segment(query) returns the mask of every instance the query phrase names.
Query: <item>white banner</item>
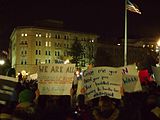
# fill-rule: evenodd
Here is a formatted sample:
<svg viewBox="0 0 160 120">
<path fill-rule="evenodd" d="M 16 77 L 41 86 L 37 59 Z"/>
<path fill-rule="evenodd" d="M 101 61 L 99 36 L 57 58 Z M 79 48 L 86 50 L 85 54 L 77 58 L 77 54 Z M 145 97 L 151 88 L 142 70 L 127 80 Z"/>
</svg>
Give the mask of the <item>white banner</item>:
<svg viewBox="0 0 160 120">
<path fill-rule="evenodd" d="M 124 91 L 127 92 L 133 92 L 142 91 L 142 89 L 140 81 L 138 76 L 138 72 L 136 68 L 136 65 L 129 65 L 122 68 L 122 72 L 123 78 L 122 76 Z"/>
<path fill-rule="evenodd" d="M 121 94 L 122 80 L 122 76 L 121 69 L 117 68 L 109 67 L 95 67 L 90 70 L 88 70 L 84 71 L 83 78 L 84 76 L 84 86 L 86 91 L 85 92 L 85 99 L 88 100 L 94 99 L 94 98 L 102 96 L 106 96 L 106 95 L 112 98 L 122 99 L 121 98 Z"/>
<path fill-rule="evenodd" d="M 38 74 L 38 86 L 40 93 L 40 95 L 70 95 L 70 90 L 72 86 L 73 79 L 75 70 L 75 65 L 73 64 L 45 64 L 43 65 L 39 65 Z"/>
</svg>

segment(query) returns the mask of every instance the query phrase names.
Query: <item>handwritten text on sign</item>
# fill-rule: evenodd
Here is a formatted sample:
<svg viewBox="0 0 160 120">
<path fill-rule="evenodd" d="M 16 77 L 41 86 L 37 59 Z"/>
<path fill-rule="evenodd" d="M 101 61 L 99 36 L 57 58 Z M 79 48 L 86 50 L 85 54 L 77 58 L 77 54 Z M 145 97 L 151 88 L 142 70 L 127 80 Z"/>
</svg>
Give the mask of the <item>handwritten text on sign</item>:
<svg viewBox="0 0 160 120">
<path fill-rule="evenodd" d="M 121 97 L 120 87 L 122 86 L 122 78 L 121 69 L 110 67 L 95 67 L 88 71 L 85 71 L 84 74 L 84 86 L 86 90 L 85 96 L 86 94 L 86 100 L 89 100 L 98 97 L 107 95 L 108 96 L 114 98 L 120 99 Z"/>
<path fill-rule="evenodd" d="M 143 90 L 142 89 L 138 75 L 138 72 L 135 65 L 130 65 L 126 66 L 122 68 L 122 72 L 123 76 L 122 76 L 124 91 L 127 92 L 135 92 Z"/>
<path fill-rule="evenodd" d="M 44 64 L 46 65 L 41 65 L 39 66 L 38 77 L 39 82 L 38 83 L 38 87 L 41 95 L 70 95 L 70 91 L 72 84 L 75 69 L 75 65 L 73 64 L 52 64 L 48 65 Z"/>
</svg>

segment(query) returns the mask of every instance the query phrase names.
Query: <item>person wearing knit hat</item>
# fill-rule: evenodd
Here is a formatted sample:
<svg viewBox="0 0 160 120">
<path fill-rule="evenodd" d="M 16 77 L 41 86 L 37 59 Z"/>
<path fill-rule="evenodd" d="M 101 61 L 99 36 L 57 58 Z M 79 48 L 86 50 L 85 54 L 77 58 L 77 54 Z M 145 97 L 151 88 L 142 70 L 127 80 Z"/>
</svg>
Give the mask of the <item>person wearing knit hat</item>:
<svg viewBox="0 0 160 120">
<path fill-rule="evenodd" d="M 33 101 L 35 97 L 35 93 L 33 92 L 29 89 L 25 89 L 20 92 L 18 98 L 19 96 L 19 103 L 16 107 L 16 109 L 13 114 L 13 117 L 16 118 L 22 119 L 22 118 L 24 119 L 25 115 L 27 120 L 29 116 L 30 117 L 32 118 L 34 116 L 35 110 L 35 105 Z"/>
</svg>

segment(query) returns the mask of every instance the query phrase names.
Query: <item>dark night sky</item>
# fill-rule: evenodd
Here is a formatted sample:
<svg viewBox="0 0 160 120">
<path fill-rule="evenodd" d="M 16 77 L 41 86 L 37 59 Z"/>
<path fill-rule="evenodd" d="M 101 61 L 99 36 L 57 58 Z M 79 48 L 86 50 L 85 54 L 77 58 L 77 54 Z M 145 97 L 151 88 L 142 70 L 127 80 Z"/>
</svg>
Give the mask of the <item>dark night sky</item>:
<svg viewBox="0 0 160 120">
<path fill-rule="evenodd" d="M 42 0 L 28 0 L 24 1 L 20 0 L 0 0 L 0 49 L 7 49 L 9 42 L 9 37 L 14 27 L 18 25 L 27 25 L 35 21 L 46 19 L 50 19 L 63 20 L 64 24 L 67 28 L 79 31 L 90 32 L 102 34 L 109 38 L 114 37 L 118 38 L 124 36 L 124 0 Z M 160 36 L 160 12 L 159 8 L 160 4 L 160 0 L 129 0 L 132 2 L 136 3 L 143 15 L 139 15 L 135 13 L 128 12 L 128 36 L 143 36 L 145 37 Z"/>
</svg>

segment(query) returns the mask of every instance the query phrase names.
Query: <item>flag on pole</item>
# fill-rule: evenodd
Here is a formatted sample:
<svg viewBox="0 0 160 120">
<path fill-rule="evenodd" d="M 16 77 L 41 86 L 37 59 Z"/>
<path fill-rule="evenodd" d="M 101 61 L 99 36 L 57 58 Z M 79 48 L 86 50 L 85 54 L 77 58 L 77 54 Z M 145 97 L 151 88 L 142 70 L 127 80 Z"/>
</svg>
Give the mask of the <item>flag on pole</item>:
<svg viewBox="0 0 160 120">
<path fill-rule="evenodd" d="M 140 14 L 142 13 L 140 11 L 137 7 L 137 6 L 132 3 L 128 0 L 127 3 L 127 10 L 132 11 L 130 12 L 134 12 Z"/>
</svg>

